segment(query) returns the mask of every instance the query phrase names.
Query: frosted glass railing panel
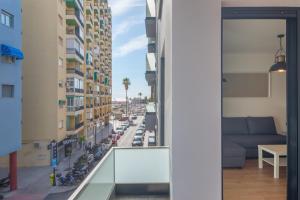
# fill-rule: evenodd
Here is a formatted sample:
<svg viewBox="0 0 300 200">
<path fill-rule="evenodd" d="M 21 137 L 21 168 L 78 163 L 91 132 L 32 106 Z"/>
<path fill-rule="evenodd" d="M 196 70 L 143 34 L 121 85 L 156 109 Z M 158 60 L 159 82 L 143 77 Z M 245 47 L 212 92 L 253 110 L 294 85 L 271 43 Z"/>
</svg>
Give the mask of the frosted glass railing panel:
<svg viewBox="0 0 300 200">
<path fill-rule="evenodd" d="M 114 187 L 114 151 L 112 150 L 107 156 L 96 168 L 96 170 L 92 172 L 93 173 L 89 176 L 91 177 L 87 182 L 86 186 L 81 191 L 76 199 L 81 200 L 108 200 Z"/>
<path fill-rule="evenodd" d="M 169 170 L 169 148 L 150 148 L 144 149 L 140 148 L 136 149 L 121 149 L 115 148 L 115 184 L 127 184 L 140 183 L 138 184 L 147 183 L 169 183 L 169 179 L 170 175 Z"/>
</svg>

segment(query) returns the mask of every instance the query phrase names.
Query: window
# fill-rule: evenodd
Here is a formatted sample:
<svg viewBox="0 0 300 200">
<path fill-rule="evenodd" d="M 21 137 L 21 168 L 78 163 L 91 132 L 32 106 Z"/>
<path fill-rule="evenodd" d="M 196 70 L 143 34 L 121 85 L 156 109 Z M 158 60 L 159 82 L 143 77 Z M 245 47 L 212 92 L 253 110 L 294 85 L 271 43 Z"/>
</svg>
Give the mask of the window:
<svg viewBox="0 0 300 200">
<path fill-rule="evenodd" d="M 59 87 L 62 88 L 63 88 L 64 82 L 61 80 L 59 80 Z"/>
<path fill-rule="evenodd" d="M 13 98 L 14 96 L 14 85 L 2 85 L 2 97 L 5 98 Z"/>
<path fill-rule="evenodd" d="M 6 26 L 12 28 L 14 24 L 14 16 L 7 12 L 3 10 L 1 10 L 1 24 Z"/>
<path fill-rule="evenodd" d="M 65 121 L 61 120 L 59 122 L 58 128 L 61 129 L 63 128 L 63 124 L 64 122 Z"/>
<path fill-rule="evenodd" d="M 60 58 L 58 60 L 58 65 L 59 67 L 63 67 L 63 60 L 64 59 Z"/>
<path fill-rule="evenodd" d="M 15 63 L 16 59 L 15 57 L 7 56 L 1 56 L 1 62 L 9 64 L 11 64 Z"/>
</svg>

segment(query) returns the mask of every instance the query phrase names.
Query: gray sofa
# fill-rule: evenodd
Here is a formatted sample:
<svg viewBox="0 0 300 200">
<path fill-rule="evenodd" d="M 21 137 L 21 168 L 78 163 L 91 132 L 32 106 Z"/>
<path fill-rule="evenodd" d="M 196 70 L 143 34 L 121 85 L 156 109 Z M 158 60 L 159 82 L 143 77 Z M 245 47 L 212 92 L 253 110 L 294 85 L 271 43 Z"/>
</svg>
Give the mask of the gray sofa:
<svg viewBox="0 0 300 200">
<path fill-rule="evenodd" d="M 277 133 L 273 117 L 231 117 L 229 118 L 223 118 L 222 123 L 222 132 L 223 136 L 222 143 L 222 149 L 223 167 L 243 167 L 245 162 L 246 158 L 258 158 L 258 152 L 257 145 L 264 144 L 286 144 L 286 137 Z"/>
</svg>

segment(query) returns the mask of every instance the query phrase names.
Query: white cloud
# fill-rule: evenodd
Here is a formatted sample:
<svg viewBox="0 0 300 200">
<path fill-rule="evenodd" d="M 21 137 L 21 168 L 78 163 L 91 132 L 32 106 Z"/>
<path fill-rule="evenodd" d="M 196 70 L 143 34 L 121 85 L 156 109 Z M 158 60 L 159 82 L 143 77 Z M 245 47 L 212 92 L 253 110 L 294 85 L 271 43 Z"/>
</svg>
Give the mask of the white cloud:
<svg viewBox="0 0 300 200">
<path fill-rule="evenodd" d="M 113 52 L 114 56 L 118 57 L 122 57 L 127 55 L 138 50 L 145 48 L 148 42 L 147 38 L 145 34 L 138 36 L 134 38 L 133 38 L 126 43 L 121 46 L 117 47 L 117 49 Z"/>
<path fill-rule="evenodd" d="M 130 29 L 136 25 L 139 25 L 144 23 L 144 19 L 143 21 L 142 17 L 130 17 L 126 19 L 119 24 L 115 26 L 114 27 L 113 34 L 112 38 L 113 40 L 117 38 L 118 36 L 123 34 L 129 32 Z"/>
<path fill-rule="evenodd" d="M 119 16 L 125 13 L 131 9 L 135 7 L 138 7 L 145 6 L 145 1 L 143 0 L 111 0 L 110 5 L 112 10 L 112 14 L 115 18 L 115 16 Z"/>
</svg>

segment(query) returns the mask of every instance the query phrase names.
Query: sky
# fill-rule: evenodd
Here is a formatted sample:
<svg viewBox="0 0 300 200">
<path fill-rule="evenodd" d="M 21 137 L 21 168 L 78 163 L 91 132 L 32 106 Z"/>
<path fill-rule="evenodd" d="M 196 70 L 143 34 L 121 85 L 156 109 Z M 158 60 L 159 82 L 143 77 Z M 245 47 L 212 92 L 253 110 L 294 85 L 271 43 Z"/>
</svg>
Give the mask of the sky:
<svg viewBox="0 0 300 200">
<path fill-rule="evenodd" d="M 128 77 L 130 80 L 131 84 L 128 91 L 128 97 L 138 97 L 138 93 L 141 92 L 145 96 L 150 96 L 150 90 L 145 79 L 146 64 L 147 40 L 145 33 L 145 24 L 144 22 L 146 10 L 145 6 L 146 2 L 145 0 L 109 0 L 109 3 L 112 9 L 112 43 L 113 41 L 112 49 L 113 53 L 112 72 L 112 93 L 113 99 L 120 98 L 125 99 L 125 90 L 122 82 L 123 78 Z"/>
</svg>

